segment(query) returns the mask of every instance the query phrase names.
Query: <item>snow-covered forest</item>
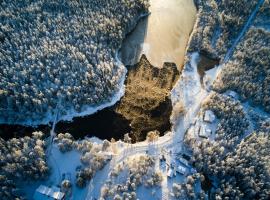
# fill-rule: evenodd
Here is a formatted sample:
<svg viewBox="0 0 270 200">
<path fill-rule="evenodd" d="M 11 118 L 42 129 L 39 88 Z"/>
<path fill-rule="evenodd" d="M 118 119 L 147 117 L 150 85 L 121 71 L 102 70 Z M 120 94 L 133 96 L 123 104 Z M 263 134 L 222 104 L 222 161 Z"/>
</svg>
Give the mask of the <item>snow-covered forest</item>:
<svg viewBox="0 0 270 200">
<path fill-rule="evenodd" d="M 214 83 L 215 90 L 221 91 L 225 91 L 229 89 L 238 92 L 241 96 L 242 100 L 250 99 L 255 106 L 261 106 L 265 111 L 270 112 L 270 56 L 270 49 L 269 45 L 270 41 L 270 32 L 265 30 L 261 28 L 253 28 L 249 30 L 244 39 L 239 45 L 236 52 L 233 57 L 231 61 L 229 61 L 222 73 L 220 78 L 216 80 L 215 85 Z"/>
<path fill-rule="evenodd" d="M 192 162 L 196 169 L 205 178 L 201 182 L 203 190 L 208 194 L 208 199 L 269 199 L 270 195 L 270 161 L 269 154 L 270 150 L 269 139 L 269 104 L 269 69 L 270 63 L 269 58 L 269 29 L 267 25 L 270 16 L 269 1 L 247 1 L 243 0 L 237 1 L 219 1 L 209 0 L 207 1 L 196 1 L 199 9 L 199 13 L 197 21 L 190 44 L 190 51 L 194 51 L 194 48 L 205 53 L 210 57 L 217 58 L 221 60 L 220 68 L 222 69 L 214 81 L 212 88 L 213 90 L 203 102 L 201 112 L 207 110 L 212 110 L 217 118 L 217 122 L 209 127 L 214 128 L 214 136 L 203 139 L 198 139 L 192 134 L 187 134 L 184 141 L 193 152 Z M 258 8 L 258 12 L 254 11 Z"/>
<path fill-rule="evenodd" d="M 0 42 L 1 46 L 0 53 L 0 123 L 36 124 L 52 122 L 53 116 L 58 112 L 60 116 L 67 114 L 68 109 L 77 112 L 81 112 L 84 106 L 96 106 L 109 101 L 121 86 L 120 80 L 126 73 L 125 67 L 117 62 L 116 54 L 124 37 L 134 26 L 139 16 L 147 12 L 148 8 L 148 0 L 97 0 L 75 1 L 68 0 L 54 1 L 37 0 L 33 1 L 13 1 L 5 0 L 0 2 Z"/>
<path fill-rule="evenodd" d="M 244 25 L 257 3 L 257 1 L 239 0 L 208 0 L 204 1 L 200 0 L 194 0 L 198 10 L 198 16 L 196 24 L 193 33 L 188 51 L 204 51 L 213 57 L 221 57 L 225 55 L 227 51 L 231 46 L 235 38 L 238 34 L 241 29 Z"/>
</svg>

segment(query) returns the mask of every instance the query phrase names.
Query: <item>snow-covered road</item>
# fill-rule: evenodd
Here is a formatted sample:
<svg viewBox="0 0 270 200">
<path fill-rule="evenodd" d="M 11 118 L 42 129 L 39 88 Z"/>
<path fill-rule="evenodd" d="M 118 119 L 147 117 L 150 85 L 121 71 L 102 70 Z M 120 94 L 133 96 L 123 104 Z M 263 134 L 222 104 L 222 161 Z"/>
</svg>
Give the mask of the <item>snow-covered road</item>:
<svg viewBox="0 0 270 200">
<path fill-rule="evenodd" d="M 90 182 L 87 194 L 86 199 L 89 200 L 99 199 L 102 186 L 105 184 L 106 180 L 108 180 L 109 176 L 110 169 L 110 163 L 107 163 L 104 168 L 100 171 L 98 171 L 96 175 L 94 177 Z"/>
<path fill-rule="evenodd" d="M 254 19 L 256 15 L 259 10 L 259 9 L 263 4 L 265 0 L 259 0 L 259 1 L 256 6 L 255 8 L 249 17 L 247 21 L 241 31 L 237 38 L 235 40 L 232 46 L 227 52 L 223 60 L 223 63 L 227 63 L 229 61 L 233 54 L 233 52 L 235 48 L 238 44 L 242 38 L 249 28 Z"/>
</svg>

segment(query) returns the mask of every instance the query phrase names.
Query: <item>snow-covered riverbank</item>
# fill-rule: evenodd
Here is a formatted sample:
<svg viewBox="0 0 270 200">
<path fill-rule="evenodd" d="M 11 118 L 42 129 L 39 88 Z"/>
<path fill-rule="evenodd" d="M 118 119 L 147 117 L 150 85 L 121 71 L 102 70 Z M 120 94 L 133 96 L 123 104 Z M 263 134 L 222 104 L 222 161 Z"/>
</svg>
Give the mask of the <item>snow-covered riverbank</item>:
<svg viewBox="0 0 270 200">
<path fill-rule="evenodd" d="M 182 141 L 184 137 L 185 132 L 189 127 L 193 120 L 195 118 L 200 107 L 200 105 L 203 100 L 207 95 L 207 91 L 201 86 L 200 77 L 197 71 L 197 67 L 199 56 L 198 52 L 195 52 L 188 56 L 190 60 L 186 64 L 183 69 L 182 74 L 179 80 L 173 89 L 171 93 L 171 97 L 174 109 L 177 109 L 177 104 L 182 104 L 184 111 L 183 115 L 178 118 L 174 119 L 176 121 L 172 121 L 173 126 L 172 130 L 178 139 L 176 141 Z"/>
</svg>

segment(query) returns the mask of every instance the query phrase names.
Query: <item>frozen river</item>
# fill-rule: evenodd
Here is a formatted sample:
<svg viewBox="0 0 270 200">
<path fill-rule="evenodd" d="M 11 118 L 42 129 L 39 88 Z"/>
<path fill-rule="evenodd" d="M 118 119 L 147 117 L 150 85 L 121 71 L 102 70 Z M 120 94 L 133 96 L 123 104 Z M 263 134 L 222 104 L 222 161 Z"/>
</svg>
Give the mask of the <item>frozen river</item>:
<svg viewBox="0 0 270 200">
<path fill-rule="evenodd" d="M 150 0 L 150 15 L 142 19 L 138 24 L 135 29 L 126 39 L 122 47 L 122 60 L 125 65 L 132 65 L 138 62 L 139 59 L 142 54 L 146 55 L 151 64 L 157 67 L 162 67 L 164 62 L 174 62 L 179 68 L 183 65 L 186 46 L 196 18 L 196 9 L 193 0 Z"/>
</svg>

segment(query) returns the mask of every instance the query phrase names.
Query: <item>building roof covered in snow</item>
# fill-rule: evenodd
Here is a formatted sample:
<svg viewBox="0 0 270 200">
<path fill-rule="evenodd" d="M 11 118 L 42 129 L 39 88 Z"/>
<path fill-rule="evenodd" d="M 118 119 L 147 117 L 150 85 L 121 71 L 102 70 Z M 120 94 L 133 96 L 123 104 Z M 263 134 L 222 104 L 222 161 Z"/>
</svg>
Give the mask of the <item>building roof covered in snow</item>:
<svg viewBox="0 0 270 200">
<path fill-rule="evenodd" d="M 41 185 L 36 189 L 33 199 L 36 200 L 60 200 L 64 199 L 65 194 L 61 192 L 60 193 L 60 188 L 56 187 L 52 187 L 52 188 L 42 185 Z"/>
<path fill-rule="evenodd" d="M 174 176 L 174 172 L 170 167 L 169 170 L 167 172 L 167 176 L 171 178 Z"/>
<path fill-rule="evenodd" d="M 179 165 L 176 169 L 176 172 L 181 173 L 179 174 L 185 175 L 187 173 L 187 169 L 184 167 Z"/>
<path fill-rule="evenodd" d="M 206 110 L 204 116 L 204 121 L 207 122 L 211 123 L 215 121 L 216 117 L 214 113 L 210 110 Z"/>
<path fill-rule="evenodd" d="M 211 129 L 208 128 L 204 125 L 203 125 L 200 127 L 199 136 L 203 138 L 208 138 L 211 134 L 212 133 Z"/>
<path fill-rule="evenodd" d="M 189 166 L 189 164 L 187 160 L 180 156 L 178 158 L 180 162 L 186 166 Z"/>
</svg>

